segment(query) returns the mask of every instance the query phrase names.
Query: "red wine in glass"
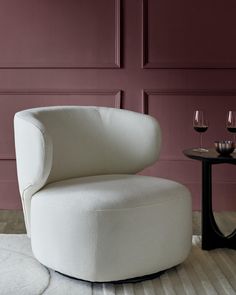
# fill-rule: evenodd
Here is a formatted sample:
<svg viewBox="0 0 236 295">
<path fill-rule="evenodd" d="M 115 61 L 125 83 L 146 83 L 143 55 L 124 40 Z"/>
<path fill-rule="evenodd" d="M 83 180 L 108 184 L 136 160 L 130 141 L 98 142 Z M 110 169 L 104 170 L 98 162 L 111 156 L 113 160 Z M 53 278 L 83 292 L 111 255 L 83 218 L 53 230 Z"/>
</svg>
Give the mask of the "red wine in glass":
<svg viewBox="0 0 236 295">
<path fill-rule="evenodd" d="M 232 133 L 236 133 L 236 127 L 227 127 L 227 130 Z"/>
<path fill-rule="evenodd" d="M 200 147 L 193 150 L 200 152 L 207 152 L 208 150 L 204 148 L 203 149 L 202 142 L 203 133 L 207 131 L 208 127 L 208 122 L 207 120 L 204 112 L 200 110 L 196 110 L 194 113 L 193 120 L 193 126 L 194 130 L 200 133 Z"/>
<path fill-rule="evenodd" d="M 194 130 L 200 133 L 202 133 L 206 131 L 207 131 L 208 127 L 209 126 L 194 126 Z"/>
<path fill-rule="evenodd" d="M 229 132 L 234 134 L 234 144 L 236 145 L 236 111 L 229 111 L 227 115 L 226 127 Z M 234 152 L 236 152 L 236 146 L 235 148 Z"/>
</svg>

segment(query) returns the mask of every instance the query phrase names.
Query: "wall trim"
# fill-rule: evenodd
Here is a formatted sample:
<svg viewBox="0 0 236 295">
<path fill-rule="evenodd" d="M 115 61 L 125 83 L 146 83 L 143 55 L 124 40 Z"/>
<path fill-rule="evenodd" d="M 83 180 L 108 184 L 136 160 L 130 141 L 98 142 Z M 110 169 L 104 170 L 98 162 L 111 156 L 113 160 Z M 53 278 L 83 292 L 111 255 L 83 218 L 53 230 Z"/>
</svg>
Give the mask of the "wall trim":
<svg viewBox="0 0 236 295">
<path fill-rule="evenodd" d="M 18 63 L 20 64 L 15 63 L 3 64 L 0 63 L 0 69 L 111 69 L 120 68 L 121 66 L 121 56 L 120 58 L 121 51 L 120 47 L 121 47 L 120 41 L 121 37 L 120 38 L 121 28 L 121 5 L 120 1 L 123 1 L 121 0 L 113 0 L 115 3 L 115 18 L 114 16 L 115 24 L 114 40 L 115 50 L 115 57 L 114 62 L 110 63 L 92 63 L 88 65 L 74 64 L 64 64 L 54 63 L 50 64 L 50 63 L 44 65 L 39 63 L 33 63 L 29 65 L 24 65 L 24 63 Z"/>
<path fill-rule="evenodd" d="M 203 96 L 201 95 L 208 96 L 236 96 L 236 89 L 221 89 L 217 90 L 217 89 L 212 90 L 210 89 L 142 89 L 142 113 L 146 114 L 150 113 L 148 111 L 149 104 L 148 99 L 149 101 L 149 95 L 171 95 L 175 96 L 179 95 L 183 96 L 184 95 Z"/>
<path fill-rule="evenodd" d="M 121 66 L 121 5 L 120 1 L 122 0 L 115 0 L 115 37 L 115 66 L 112 68 L 120 68 Z"/>
<path fill-rule="evenodd" d="M 141 19 L 142 26 L 141 30 L 142 36 L 142 47 L 141 45 L 142 53 L 142 61 L 141 59 L 142 68 L 149 68 L 148 53 L 148 4 L 146 0 L 142 0 L 142 21 Z"/>
<path fill-rule="evenodd" d="M 217 61 L 209 63 L 203 62 L 182 62 L 184 63 L 178 62 L 161 62 L 151 61 L 149 60 L 148 49 L 149 38 L 148 37 L 148 1 L 150 0 L 142 0 L 142 21 L 141 19 L 142 27 L 141 31 L 142 37 L 142 50 L 141 67 L 144 69 L 179 69 L 183 70 L 187 69 L 191 70 L 192 69 L 198 70 L 217 69 L 224 69 L 235 70 L 236 68 L 236 62 L 217 62 Z"/>
<path fill-rule="evenodd" d="M 12 89 L 0 89 L 0 95 L 52 95 L 66 95 L 64 94 L 71 95 L 114 95 L 115 97 L 115 107 L 118 108 L 122 108 L 122 97 L 123 91 L 120 89 Z"/>
</svg>

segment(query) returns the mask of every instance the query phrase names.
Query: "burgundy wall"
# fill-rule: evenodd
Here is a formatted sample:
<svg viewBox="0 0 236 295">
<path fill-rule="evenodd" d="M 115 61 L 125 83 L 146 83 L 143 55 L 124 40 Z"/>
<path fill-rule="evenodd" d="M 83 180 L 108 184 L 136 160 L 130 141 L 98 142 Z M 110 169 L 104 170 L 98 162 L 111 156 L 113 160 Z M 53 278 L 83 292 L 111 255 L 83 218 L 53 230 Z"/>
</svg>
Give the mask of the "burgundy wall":
<svg viewBox="0 0 236 295">
<path fill-rule="evenodd" d="M 235 0 L 200 0 L 196 1 L 182 0 L 49 0 L 0 0 L 0 191 L 0 208 L 21 208 L 17 185 L 12 122 L 14 113 L 22 109 L 40 106 L 65 104 L 80 105 L 96 105 L 118 107 L 151 114 L 159 120 L 163 131 L 163 144 L 160 161 L 143 173 L 170 178 L 186 183 L 193 193 L 194 209 L 200 209 L 200 186 L 201 168 L 198 162 L 186 159 L 181 153 L 184 148 L 198 145 L 198 135 L 192 129 L 192 114 L 195 109 L 206 109 L 210 122 L 210 127 L 204 137 L 205 143 L 210 146 L 215 139 L 231 138 L 224 127 L 227 110 L 236 109 L 236 4 Z M 236 210 L 236 171 L 234 166 L 217 166 L 214 170 L 214 205 L 217 210 Z"/>
</svg>

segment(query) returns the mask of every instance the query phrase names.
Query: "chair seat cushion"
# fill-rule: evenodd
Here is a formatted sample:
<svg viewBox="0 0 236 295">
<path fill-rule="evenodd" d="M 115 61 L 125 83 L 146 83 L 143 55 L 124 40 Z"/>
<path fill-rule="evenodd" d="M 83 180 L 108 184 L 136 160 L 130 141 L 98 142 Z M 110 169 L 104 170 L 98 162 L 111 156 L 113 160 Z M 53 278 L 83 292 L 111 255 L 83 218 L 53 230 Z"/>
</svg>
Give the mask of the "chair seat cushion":
<svg viewBox="0 0 236 295">
<path fill-rule="evenodd" d="M 53 183 L 46 186 L 40 191 L 33 196 L 35 197 L 45 198 L 48 204 L 55 202 L 56 205 L 64 207 L 66 204 L 72 208 L 76 207 L 82 210 L 104 210 L 130 208 L 144 206 L 165 202 L 170 202 L 182 198 L 189 194 L 189 191 L 182 185 L 176 182 L 170 180 L 159 178 L 134 175 L 99 175 L 101 176 L 96 176 L 77 178 L 62 181 Z"/>
<path fill-rule="evenodd" d="M 109 281 L 122 280 L 154 273 L 173 266 L 183 261 L 188 254 L 191 246 L 191 200 L 189 190 L 180 184 L 166 179 L 134 175 L 100 175 L 66 180 L 49 184 L 34 195 L 32 199 L 31 215 L 32 229 L 31 233 L 32 249 L 36 257 L 45 265 L 68 275 L 90 281 Z"/>
</svg>

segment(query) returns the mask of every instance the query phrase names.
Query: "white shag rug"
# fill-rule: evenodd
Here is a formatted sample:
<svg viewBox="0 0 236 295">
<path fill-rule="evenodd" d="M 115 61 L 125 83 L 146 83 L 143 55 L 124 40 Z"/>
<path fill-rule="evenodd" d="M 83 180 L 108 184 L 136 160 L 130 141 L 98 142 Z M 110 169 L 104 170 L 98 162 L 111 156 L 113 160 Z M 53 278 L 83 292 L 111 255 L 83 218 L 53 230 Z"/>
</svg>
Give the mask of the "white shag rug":
<svg viewBox="0 0 236 295">
<path fill-rule="evenodd" d="M 193 245 L 191 253 L 187 260 L 180 265 L 164 273 L 158 278 L 151 280 L 133 284 L 122 284 L 118 285 L 108 284 L 92 284 L 73 279 L 68 278 L 44 267 L 33 257 L 30 245 L 30 241 L 26 235 L 14 235 L 0 234 L 0 294 L 3 295 L 104 295 L 195 295 L 225 295 L 236 295 L 236 251 L 228 249 L 219 249 L 208 251 L 201 250 L 201 241 L 199 236 L 193 236 Z"/>
</svg>

